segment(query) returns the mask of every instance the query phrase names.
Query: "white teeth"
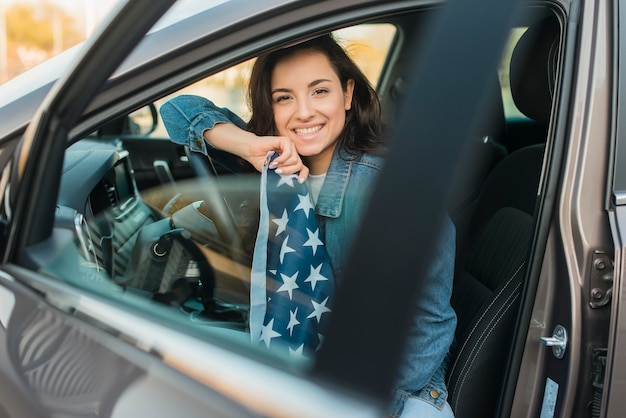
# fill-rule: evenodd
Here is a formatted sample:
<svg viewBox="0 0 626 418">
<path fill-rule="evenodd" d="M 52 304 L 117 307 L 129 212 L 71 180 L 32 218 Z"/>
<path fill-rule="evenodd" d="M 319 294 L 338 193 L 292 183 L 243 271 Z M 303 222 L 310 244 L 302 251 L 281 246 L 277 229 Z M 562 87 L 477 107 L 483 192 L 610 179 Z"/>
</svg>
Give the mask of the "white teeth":
<svg viewBox="0 0 626 418">
<path fill-rule="evenodd" d="M 317 126 L 315 127 L 307 128 L 295 129 L 294 131 L 299 135 L 310 135 L 314 134 L 320 130 L 321 128 L 321 126 Z"/>
</svg>

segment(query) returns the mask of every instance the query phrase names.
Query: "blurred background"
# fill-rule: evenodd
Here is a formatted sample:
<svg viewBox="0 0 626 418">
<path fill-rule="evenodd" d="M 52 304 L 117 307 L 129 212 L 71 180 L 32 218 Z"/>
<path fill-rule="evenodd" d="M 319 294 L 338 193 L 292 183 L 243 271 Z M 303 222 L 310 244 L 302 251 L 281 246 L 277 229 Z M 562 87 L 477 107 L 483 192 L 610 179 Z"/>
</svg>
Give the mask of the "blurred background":
<svg viewBox="0 0 626 418">
<path fill-rule="evenodd" d="M 81 42 L 90 36 L 121 0 L 0 0 L 0 85 L 42 62 Z M 383 64 L 383 60 L 396 32 L 391 25 L 379 25 L 373 24 L 335 31 L 335 35 L 373 84 L 377 84 L 379 74 Z M 245 98 L 245 85 L 254 60 L 249 60 L 187 87 L 177 93 L 196 94 L 211 98 L 218 105 L 228 107 L 237 113 L 245 120 L 249 117 L 249 110 Z M 508 117 L 522 117 L 513 102 L 509 92 L 508 67 L 512 47 L 523 32 L 523 28 L 511 36 L 498 72 L 502 88 L 505 112 Z M 158 129 L 153 135 L 166 135 L 162 129 Z M 168 97 L 154 103 L 158 108 Z"/>
<path fill-rule="evenodd" d="M 77 44 L 89 36 L 118 2 L 120 0 L 0 0 L 0 84 L 3 83 L 56 54 Z"/>
<path fill-rule="evenodd" d="M 90 36 L 121 0 L 0 0 L 0 85 L 42 62 L 81 42 Z M 391 44 L 395 31 L 391 25 L 361 25 L 357 27 L 336 31 L 335 35 L 373 84 L 377 84 L 379 74 L 383 64 L 382 60 Z M 177 93 L 198 94 L 210 98 L 219 105 L 228 107 L 247 120 L 249 111 L 244 95 L 244 87 L 254 60 L 250 60 L 230 68 L 184 89 Z M 508 65 L 512 47 L 523 32 L 523 28 L 511 36 L 498 72 L 502 87 L 505 112 L 508 117 L 522 117 L 510 97 L 508 78 Z M 154 135 L 163 135 L 164 131 L 158 130 Z M 157 107 L 168 97 L 156 102 Z"/>
<path fill-rule="evenodd" d="M 90 36 L 121 0 L 0 0 L 0 85 L 14 78 L 27 70 L 76 45 Z M 362 26 L 337 31 L 336 36 L 373 84 L 376 84 L 386 54 L 395 33 L 394 28 L 390 25 L 360 25 Z M 205 79 L 176 93 L 196 94 L 209 97 L 219 105 L 228 107 L 246 119 L 249 112 L 244 96 L 246 83 L 254 60 L 249 60 Z M 154 103 L 157 107 L 168 97 Z M 155 135 L 164 135 L 160 129 Z M 200 2 L 209 0 L 194 0 Z"/>
</svg>

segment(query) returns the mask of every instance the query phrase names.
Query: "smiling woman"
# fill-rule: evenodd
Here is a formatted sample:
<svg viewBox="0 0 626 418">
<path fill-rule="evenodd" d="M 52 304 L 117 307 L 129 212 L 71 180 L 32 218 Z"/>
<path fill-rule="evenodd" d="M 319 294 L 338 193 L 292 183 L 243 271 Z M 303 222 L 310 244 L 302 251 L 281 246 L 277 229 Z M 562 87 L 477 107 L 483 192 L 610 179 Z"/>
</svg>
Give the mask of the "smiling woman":
<svg viewBox="0 0 626 418">
<path fill-rule="evenodd" d="M 277 314 L 265 313 L 266 298 L 275 302 L 280 291 L 287 288 L 291 297 L 292 290 L 306 287 L 323 264 L 311 261 L 311 276 L 296 281 L 299 272 L 284 267 L 293 256 L 304 258 L 305 249 L 286 247 L 297 229 L 286 215 L 302 207 L 304 200 L 315 213 L 319 226 L 306 227 L 309 238 L 315 237 L 329 254 L 332 271 L 340 280 L 347 252 L 369 200 L 369 194 L 383 166 L 385 146 L 378 95 L 362 72 L 330 35 L 322 36 L 259 56 L 253 67 L 248 94 L 252 110 L 251 121 L 247 124 L 227 109 L 220 109 L 207 99 L 191 96 L 179 96 L 161 106 L 161 114 L 173 142 L 207 153 L 204 144 L 232 153 L 247 161 L 266 177 L 267 165 L 284 179 L 296 176 L 299 183 L 304 183 L 311 172 L 317 179 L 298 196 L 301 204 L 287 211 L 265 215 L 265 208 L 272 205 L 270 193 L 261 197 L 261 220 L 253 254 L 250 327 L 252 341 L 261 340 L 269 346 L 269 340 L 287 334 L 287 329 L 274 323 Z M 413 322 L 422 331 L 413 333 L 397 384 L 397 394 L 389 408 L 393 415 L 401 415 L 406 403 L 406 416 L 433 414 L 444 417 L 453 415 L 445 395 L 446 356 L 454 335 L 456 316 L 450 304 L 454 259 L 454 226 L 446 219 L 438 247 L 438 256 L 427 272 L 428 298 L 418 298 L 416 304 L 419 308 Z M 273 242 L 279 239 L 280 263 L 262 262 L 261 287 L 280 274 L 284 283 L 272 291 L 270 286 L 260 296 L 262 316 L 256 325 L 255 271 L 259 271 L 257 260 L 270 258 L 263 241 Z M 284 318 L 290 317 L 288 332 L 318 312 L 320 305 L 328 312 L 329 296 L 325 293 L 316 298 L 294 297 L 308 301 L 291 310 L 285 305 Z M 263 229 L 266 221 L 289 222 L 290 228 L 283 239 L 280 230 L 271 235 Z M 305 347 L 321 347 L 321 331 Z M 297 344 L 289 352 L 301 354 L 303 348 Z M 278 155 L 269 162 L 267 157 L 273 153 Z M 333 280 L 327 271 L 323 280 Z M 434 400 L 432 393 L 440 394 Z"/>
</svg>

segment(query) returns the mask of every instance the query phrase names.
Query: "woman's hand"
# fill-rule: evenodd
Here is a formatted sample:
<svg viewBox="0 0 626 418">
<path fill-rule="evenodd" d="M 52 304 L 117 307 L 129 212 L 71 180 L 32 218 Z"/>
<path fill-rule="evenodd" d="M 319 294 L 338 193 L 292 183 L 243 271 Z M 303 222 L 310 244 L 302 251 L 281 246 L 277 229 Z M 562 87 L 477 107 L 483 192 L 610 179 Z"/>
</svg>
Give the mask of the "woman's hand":
<svg viewBox="0 0 626 418">
<path fill-rule="evenodd" d="M 270 163 L 270 169 L 275 169 L 278 174 L 291 174 L 298 173 L 298 182 L 303 183 L 309 175 L 309 169 L 303 163 L 294 144 L 289 138 L 280 136 L 258 136 L 231 124 L 222 123 L 214 126 L 213 129 L 204 131 L 203 135 L 210 145 L 238 156 L 249 162 L 260 172 L 265 164 L 268 152 L 273 151 L 280 155 Z"/>
<path fill-rule="evenodd" d="M 291 174 L 298 173 L 298 182 L 303 183 L 307 178 L 309 171 L 308 167 L 304 165 L 300 156 L 293 142 L 288 137 L 272 136 L 257 137 L 250 145 L 251 159 L 247 159 L 257 170 L 261 171 L 266 160 L 267 153 L 271 151 L 277 152 L 280 155 L 271 161 L 269 169 L 275 169 L 278 174 Z"/>
</svg>

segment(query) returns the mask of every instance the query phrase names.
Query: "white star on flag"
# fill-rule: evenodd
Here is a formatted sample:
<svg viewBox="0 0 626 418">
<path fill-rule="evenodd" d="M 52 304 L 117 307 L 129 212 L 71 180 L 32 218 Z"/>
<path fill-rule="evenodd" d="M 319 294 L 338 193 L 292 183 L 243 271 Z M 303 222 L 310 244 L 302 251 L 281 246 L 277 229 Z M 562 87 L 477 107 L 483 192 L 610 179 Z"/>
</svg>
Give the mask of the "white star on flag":
<svg viewBox="0 0 626 418">
<path fill-rule="evenodd" d="M 318 281 L 325 281 L 329 279 L 324 276 L 320 273 L 320 272 L 322 268 L 323 264 L 321 264 L 316 267 L 310 266 L 310 272 L 309 276 L 305 279 L 305 282 L 307 282 L 311 283 L 312 290 L 315 290 L 315 287 Z"/>
<path fill-rule="evenodd" d="M 286 185 L 293 188 L 294 186 L 294 179 L 296 179 L 298 175 L 294 174 L 290 174 L 292 175 L 280 175 L 280 177 L 276 187 L 280 187 L 282 185 Z"/>
<path fill-rule="evenodd" d="M 287 236 L 283 242 L 281 246 L 280 253 L 279 258 L 280 256 L 280 262 L 283 263 L 284 258 L 285 254 L 296 252 L 296 250 L 288 246 L 288 242 L 289 236 Z"/>
<path fill-rule="evenodd" d="M 311 318 L 315 317 L 316 319 L 319 324 L 322 314 L 332 311 L 326 306 L 327 303 L 329 298 L 327 297 L 322 303 L 318 303 L 312 299 L 311 302 L 314 308 L 313 312 L 306 318 Z"/>
<path fill-rule="evenodd" d="M 314 210 L 314 207 L 311 200 L 309 195 L 307 194 L 305 195 L 298 195 L 299 203 L 296 207 L 295 206 L 294 212 L 298 210 L 302 210 L 307 218 L 309 217 L 309 212 Z"/>
<path fill-rule="evenodd" d="M 290 317 L 289 322 L 287 326 L 287 328 L 289 331 L 290 337 L 293 333 L 293 329 L 295 326 L 300 324 L 300 321 L 297 319 L 298 307 L 296 307 L 295 311 L 290 311 Z"/>
<path fill-rule="evenodd" d="M 285 209 L 282 214 L 281 218 L 276 218 L 272 220 L 278 227 L 275 233 L 275 236 L 279 236 L 278 235 L 286 230 L 289 219 L 288 216 L 286 209 Z"/>
<path fill-rule="evenodd" d="M 273 329 L 274 323 L 274 319 L 271 319 L 269 323 L 267 325 L 263 326 L 261 334 L 261 340 L 265 343 L 267 348 L 269 348 L 270 347 L 271 339 L 279 337 L 281 337 L 281 334 L 277 332 Z"/>
<path fill-rule="evenodd" d="M 291 276 L 281 273 L 280 274 L 283 280 L 283 285 L 277 290 L 278 292 L 283 291 L 284 291 L 288 292 L 290 300 L 291 298 L 292 300 L 292 291 L 300 287 L 298 285 L 296 282 L 298 276 L 298 272 L 297 270 L 295 274 Z"/>
<path fill-rule="evenodd" d="M 317 228 L 315 232 L 313 232 L 307 228 L 306 230 L 308 235 L 308 240 L 302 245 L 304 246 L 308 246 L 312 247 L 313 255 L 315 255 L 318 246 L 324 246 L 323 242 L 319 239 L 319 228 L 318 230 Z"/>
<path fill-rule="evenodd" d="M 290 347 L 289 348 L 289 353 L 291 358 L 300 358 L 303 356 L 304 344 L 302 344 L 296 349 L 295 350 Z"/>
</svg>

